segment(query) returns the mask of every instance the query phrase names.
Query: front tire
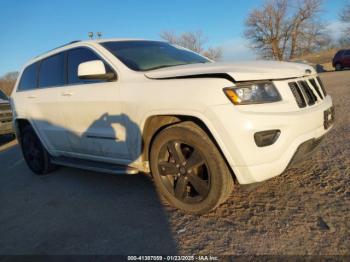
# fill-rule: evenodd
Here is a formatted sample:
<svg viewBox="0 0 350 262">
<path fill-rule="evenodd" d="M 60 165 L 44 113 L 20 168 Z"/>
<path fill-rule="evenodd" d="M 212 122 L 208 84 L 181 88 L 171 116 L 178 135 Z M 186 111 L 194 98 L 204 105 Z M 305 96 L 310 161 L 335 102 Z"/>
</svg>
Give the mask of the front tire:
<svg viewBox="0 0 350 262">
<path fill-rule="evenodd" d="M 204 131 L 192 122 L 183 122 L 166 128 L 159 133 L 154 140 L 151 147 L 150 157 L 151 169 L 156 186 L 161 195 L 173 206 L 186 212 L 200 214 L 202 214 L 214 209 L 221 203 L 225 201 L 232 191 L 233 187 L 233 180 L 230 172 L 222 156 L 215 145 Z"/>
<path fill-rule="evenodd" d="M 28 166 L 34 174 L 40 175 L 44 175 L 50 172 L 55 169 L 55 165 L 51 163 L 51 158 L 49 154 L 42 144 L 32 127 L 28 125 L 23 128 L 21 135 L 21 146 L 23 155 L 26 162 Z"/>
</svg>

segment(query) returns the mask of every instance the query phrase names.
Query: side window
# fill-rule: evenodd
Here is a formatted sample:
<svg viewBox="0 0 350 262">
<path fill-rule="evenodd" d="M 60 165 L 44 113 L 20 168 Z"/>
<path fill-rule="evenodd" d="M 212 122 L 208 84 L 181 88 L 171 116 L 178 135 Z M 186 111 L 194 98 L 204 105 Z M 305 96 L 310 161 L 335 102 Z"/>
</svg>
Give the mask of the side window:
<svg viewBox="0 0 350 262">
<path fill-rule="evenodd" d="M 346 57 L 350 56 L 350 50 L 346 50 L 343 54 L 343 56 L 348 56 Z"/>
<path fill-rule="evenodd" d="M 39 78 L 39 88 L 46 87 L 51 87 L 64 85 L 65 81 L 64 68 L 64 53 L 60 53 L 53 56 L 47 58 L 43 60 L 42 61 L 40 65 Z"/>
<path fill-rule="evenodd" d="M 95 60 L 102 60 L 99 56 L 92 51 L 87 48 L 77 48 L 68 51 L 67 59 L 68 67 L 67 71 L 68 73 L 67 80 L 68 78 L 68 84 L 91 83 L 105 82 L 105 80 L 84 80 L 79 78 L 78 75 L 78 67 L 81 63 L 90 61 Z M 108 64 L 104 63 L 105 64 L 106 72 L 114 72 Z"/>
<path fill-rule="evenodd" d="M 37 77 L 38 63 L 33 63 L 35 64 L 30 65 L 26 68 L 24 70 L 22 74 L 20 82 L 18 87 L 17 90 L 20 91 L 35 89 L 37 86 Z"/>
<path fill-rule="evenodd" d="M 335 56 L 337 58 L 341 58 L 342 54 L 343 56 L 343 51 L 338 51 Z"/>
</svg>

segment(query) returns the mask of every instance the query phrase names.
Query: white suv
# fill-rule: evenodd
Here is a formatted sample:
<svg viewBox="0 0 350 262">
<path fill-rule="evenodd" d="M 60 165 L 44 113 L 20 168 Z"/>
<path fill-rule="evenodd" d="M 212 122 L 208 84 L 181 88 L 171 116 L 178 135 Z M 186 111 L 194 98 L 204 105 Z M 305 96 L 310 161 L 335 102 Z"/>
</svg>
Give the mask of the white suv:
<svg viewBox="0 0 350 262">
<path fill-rule="evenodd" d="M 306 159 L 308 155 L 333 124 L 334 114 L 331 97 L 327 93 L 313 68 L 302 64 L 267 61 L 263 62 L 217 63 L 184 48 L 157 41 L 119 39 L 101 40 L 72 42 L 35 58 L 26 65 L 21 73 L 11 97 L 15 129 L 21 145 L 24 157 L 30 169 L 37 174 L 46 174 L 57 165 L 63 165 L 111 173 L 127 173 L 150 172 L 159 191 L 170 204 L 187 212 L 203 213 L 213 209 L 225 200 L 231 192 L 235 180 L 242 185 L 262 181 L 281 174 L 290 164 Z"/>
</svg>

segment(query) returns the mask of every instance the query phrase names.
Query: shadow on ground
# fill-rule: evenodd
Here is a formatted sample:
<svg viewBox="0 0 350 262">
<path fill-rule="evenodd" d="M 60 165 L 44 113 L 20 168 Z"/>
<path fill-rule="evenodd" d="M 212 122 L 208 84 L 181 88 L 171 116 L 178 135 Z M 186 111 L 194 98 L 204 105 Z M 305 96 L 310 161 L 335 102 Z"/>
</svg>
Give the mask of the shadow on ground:
<svg viewBox="0 0 350 262">
<path fill-rule="evenodd" d="M 17 145 L 9 150 L 0 154 L 0 164 L 9 152 L 14 162 L 6 168 L 2 167 L 0 179 L 0 254 L 96 254 L 108 255 L 113 254 L 177 254 L 177 249 L 168 224 L 168 219 L 159 200 L 152 183 L 147 177 L 142 175 L 130 176 L 119 176 L 107 175 L 67 168 L 61 168 L 48 176 L 40 177 L 33 175 L 26 166 Z"/>
<path fill-rule="evenodd" d="M 0 146 L 2 146 L 14 140 L 15 138 L 15 136 L 13 135 L 0 135 Z"/>
</svg>

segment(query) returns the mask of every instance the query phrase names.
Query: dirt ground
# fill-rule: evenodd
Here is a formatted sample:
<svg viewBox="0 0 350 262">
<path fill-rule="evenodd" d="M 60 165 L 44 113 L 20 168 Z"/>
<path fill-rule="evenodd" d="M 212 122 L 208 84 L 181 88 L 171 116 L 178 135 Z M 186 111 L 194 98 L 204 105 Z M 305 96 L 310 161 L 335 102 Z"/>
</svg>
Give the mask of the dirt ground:
<svg viewBox="0 0 350 262">
<path fill-rule="evenodd" d="M 151 181 L 146 176 L 114 176 L 69 168 L 61 168 L 47 176 L 39 177 L 32 174 L 24 162 L 19 146 L 10 136 L 0 138 L 0 255 L 22 254 L 73 255 L 99 254 L 150 255 L 161 254 L 262 255 L 282 254 L 293 255 L 350 255 L 350 76 L 350 71 L 324 73 L 320 75 L 326 86 L 327 91 L 333 98 L 336 109 L 336 121 L 333 129 L 323 141 L 313 156 L 297 168 L 292 168 L 280 176 L 253 186 L 237 186 L 228 201 L 212 212 L 204 216 L 187 215 L 171 207 L 161 204 Z"/>
<path fill-rule="evenodd" d="M 350 71 L 340 72 L 324 73 L 320 75 L 326 87 L 328 93 L 332 96 L 336 109 L 336 120 L 334 128 L 323 141 L 312 157 L 297 168 L 291 168 L 280 176 L 259 184 L 254 187 L 237 186 L 228 201 L 213 212 L 205 216 L 185 215 L 167 206 L 170 223 L 180 254 L 228 254 L 232 255 L 251 254 L 329 255 L 350 255 L 350 102 Z"/>
</svg>

